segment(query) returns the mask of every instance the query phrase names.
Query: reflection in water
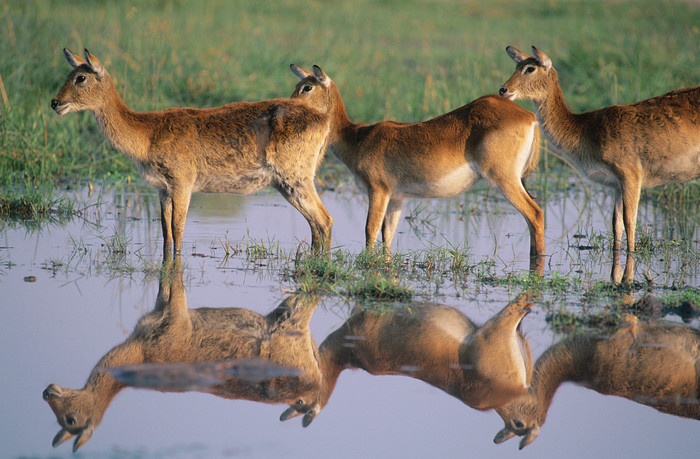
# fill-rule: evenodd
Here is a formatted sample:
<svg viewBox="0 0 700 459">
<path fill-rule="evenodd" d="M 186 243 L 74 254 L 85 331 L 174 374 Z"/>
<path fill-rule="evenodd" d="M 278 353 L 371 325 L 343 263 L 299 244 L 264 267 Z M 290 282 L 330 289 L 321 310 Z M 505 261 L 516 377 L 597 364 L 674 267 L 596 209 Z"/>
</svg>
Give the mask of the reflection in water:
<svg viewBox="0 0 700 459">
<path fill-rule="evenodd" d="M 521 449 L 535 440 L 545 419 L 555 393 L 560 385 L 566 381 L 577 382 L 602 394 L 620 396 L 654 408 L 662 412 L 700 420 L 700 332 L 687 326 L 661 321 L 645 324 L 640 323 L 634 315 L 628 315 L 622 327 L 614 335 L 607 337 L 592 333 L 584 333 L 573 335 L 550 347 L 536 362 L 532 383 L 527 394 L 496 410 L 505 422 L 505 427 L 496 435 L 494 442 L 499 443 L 516 435 L 524 436 L 519 445 Z"/>
<path fill-rule="evenodd" d="M 323 387 L 314 399 L 301 398 L 281 415 L 282 421 L 303 414 L 302 425 L 307 427 L 328 402 L 341 372 L 346 368 L 361 369 L 375 375 L 406 375 L 426 382 L 457 398 L 473 408 L 485 410 L 500 406 L 527 391 L 532 373 L 532 362 L 529 344 L 519 332 L 519 324 L 532 305 L 528 296 L 523 294 L 479 328 L 472 321 L 459 311 L 450 307 L 434 304 L 416 305 L 400 311 L 376 312 L 356 308 L 346 322 L 324 340 L 319 349 Z"/>
<path fill-rule="evenodd" d="M 320 375 L 317 357 L 318 349 L 309 332 L 309 321 L 319 301 L 318 297 L 301 294 L 289 296 L 274 310 L 265 316 L 246 309 L 236 308 L 210 308 L 188 309 L 180 260 L 177 256 L 161 278 L 154 310 L 141 318 L 127 340 L 110 350 L 94 367 L 83 389 L 66 389 L 51 383 L 42 394 L 54 412 L 61 427 L 53 442 L 54 447 L 75 435 L 74 452 L 90 438 L 115 395 L 127 385 L 122 381 L 166 391 L 198 390 L 226 398 L 250 400 L 271 403 L 289 403 L 318 390 Z M 151 363 L 140 370 L 132 366 L 143 363 Z M 198 363 L 193 369 L 181 363 Z M 165 363 L 180 363 L 173 366 L 153 365 Z M 121 381 L 113 378 L 113 372 Z"/>
</svg>

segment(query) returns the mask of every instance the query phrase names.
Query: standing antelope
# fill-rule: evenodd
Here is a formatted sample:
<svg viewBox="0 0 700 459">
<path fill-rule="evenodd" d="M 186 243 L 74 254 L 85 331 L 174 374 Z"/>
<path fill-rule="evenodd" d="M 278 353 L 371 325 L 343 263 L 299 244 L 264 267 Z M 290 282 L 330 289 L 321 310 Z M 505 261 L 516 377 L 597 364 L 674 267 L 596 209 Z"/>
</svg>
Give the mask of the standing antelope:
<svg viewBox="0 0 700 459">
<path fill-rule="evenodd" d="M 74 452 L 88 441 L 100 423 L 113 398 L 127 386 L 123 378 L 114 378 L 114 367 L 132 367 L 116 374 L 138 374 L 133 365 L 176 363 L 181 366 L 166 366 L 166 375 L 194 376 L 180 369 L 185 364 L 198 363 L 191 370 L 211 370 L 207 363 L 216 362 L 218 367 L 225 366 L 229 360 L 263 359 L 262 370 L 266 365 L 276 372 L 281 367 L 302 370 L 255 381 L 249 378 L 219 377 L 217 382 L 198 385 L 195 373 L 194 384 L 176 380 L 160 379 L 158 384 L 147 386 L 164 391 L 181 392 L 187 390 L 196 390 L 231 399 L 241 399 L 270 403 L 292 403 L 300 397 L 309 397 L 319 389 L 321 377 L 317 359 L 318 348 L 310 333 L 309 322 L 320 298 L 302 294 L 291 295 L 270 313 L 264 316 L 244 308 L 210 308 L 188 309 L 179 256 L 175 258 L 174 271 L 162 274 L 154 310 L 141 318 L 128 338 L 105 354 L 95 366 L 82 389 L 70 389 L 51 384 L 44 390 L 43 397 L 51 407 L 61 428 L 53 440 L 54 447 L 75 436 Z"/>
<path fill-rule="evenodd" d="M 332 220 L 317 194 L 314 184 L 315 172 L 324 152 L 329 123 L 328 116 L 293 100 L 279 99 L 257 102 L 240 102 L 209 109 L 177 108 L 151 112 L 135 112 L 129 109 L 115 90 L 111 76 L 97 58 L 85 50 L 83 59 L 64 48 L 64 55 L 73 68 L 58 94 L 51 102 L 51 106 L 59 116 L 74 111 L 88 110 L 92 112 L 101 130 L 111 144 L 134 162 L 146 181 L 159 190 L 165 254 L 169 253 L 171 244 L 175 253 L 180 252 L 186 217 L 192 192 L 198 191 L 249 194 L 270 185 L 279 191 L 304 217 L 310 225 L 314 250 L 329 249 Z"/>
<path fill-rule="evenodd" d="M 574 335 L 552 346 L 537 360 L 529 392 L 496 410 L 505 422 L 505 427 L 494 437 L 494 442 L 500 443 L 516 435 L 522 436 L 520 449 L 534 441 L 544 423 L 555 393 L 563 382 L 572 381 L 581 384 L 602 394 L 619 396 L 654 408 L 662 412 L 700 420 L 700 332 L 688 326 L 660 321 L 642 325 L 634 315 L 628 315 L 619 331 L 610 337 L 604 337 L 592 332 Z"/>
<path fill-rule="evenodd" d="M 424 304 L 412 306 L 409 311 L 398 311 L 391 313 L 378 313 L 356 308 L 344 324 L 325 339 L 319 348 L 319 361 L 322 377 L 321 389 L 312 398 L 302 397 L 281 415 L 281 421 L 302 415 L 302 426 L 307 427 L 327 404 L 342 371 L 349 368 L 362 369 L 374 375 L 403 375 L 419 379 L 450 394 L 469 406 L 481 410 L 496 408 L 527 392 L 532 374 L 532 358 L 529 346 L 519 329 L 522 318 L 528 313 L 532 304 L 528 294 L 522 294 L 479 328 L 461 312 L 453 308 L 436 304 Z"/>
<path fill-rule="evenodd" d="M 620 252 L 623 226 L 627 234 L 627 249 L 630 254 L 634 252 L 636 219 L 641 188 L 687 181 L 700 177 L 700 86 L 678 90 L 640 102 L 613 106 L 578 114 L 570 112 L 564 100 L 557 74 L 549 57 L 533 46 L 533 56 L 529 56 L 508 45 L 506 52 L 517 63 L 515 72 L 499 91 L 500 95 L 511 100 L 522 99 L 532 100 L 536 107 L 536 115 L 544 134 L 554 148 L 571 161 L 573 165 L 591 180 L 615 189 L 615 201 L 612 222 L 614 237 L 613 251 Z M 631 280 L 633 270 L 629 262 L 625 271 L 625 278 Z"/>
<path fill-rule="evenodd" d="M 385 249 L 389 250 L 400 218 L 403 201 L 408 197 L 430 198 L 452 196 L 468 189 L 479 177 L 484 177 L 503 192 L 505 196 L 526 219 L 530 234 L 530 256 L 541 258 L 545 253 L 543 212 L 526 191 L 523 176 L 537 167 L 539 153 L 539 129 L 534 115 L 515 104 L 493 95 L 485 96 L 451 112 L 427 121 L 409 124 L 386 121 L 372 125 L 354 124 L 349 119 L 339 91 L 334 82 L 317 66 L 313 66 L 313 72 L 291 65 L 292 72 L 301 79 L 292 95 L 318 110 L 331 115 L 331 125 L 327 144 L 336 156 L 345 164 L 368 193 L 369 205 L 365 231 L 366 245 L 373 248 L 381 226 Z"/>
</svg>

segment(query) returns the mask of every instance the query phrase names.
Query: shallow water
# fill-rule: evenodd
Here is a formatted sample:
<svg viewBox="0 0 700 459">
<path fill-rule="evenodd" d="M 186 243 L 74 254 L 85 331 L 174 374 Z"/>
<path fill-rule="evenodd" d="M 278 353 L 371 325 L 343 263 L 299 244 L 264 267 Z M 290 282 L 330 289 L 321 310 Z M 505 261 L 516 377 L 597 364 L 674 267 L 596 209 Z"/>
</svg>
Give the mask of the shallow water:
<svg viewBox="0 0 700 459">
<path fill-rule="evenodd" d="M 224 399 L 201 393 L 169 393 L 127 388 L 115 398 L 93 436 L 78 452 L 85 457 L 358 457 L 621 457 L 696 457 L 698 421 L 671 416 L 621 398 L 606 396 L 569 383 L 559 388 L 537 441 L 518 452 L 516 438 L 497 446 L 491 440 L 504 424 L 495 411 L 479 412 L 426 383 L 404 376 L 373 376 L 361 371 L 344 371 L 328 404 L 309 427 L 302 429 L 299 417 L 280 423 L 279 416 L 287 406 Z M 0 405 L 4 457 L 71 457 L 70 443 L 52 450 L 51 441 L 60 427 L 41 395 L 48 383 L 79 389 L 100 357 L 127 338 L 142 315 L 153 309 L 158 289 L 157 275 L 143 272 L 159 267 L 161 242 L 157 196 L 149 189 L 127 187 L 75 192 L 74 196 L 86 206 L 81 218 L 29 230 L 26 225 L 6 225 L 0 232 L 0 308 L 4 320 L 0 326 L 0 386 L 5 390 Z M 195 194 L 190 205 L 183 246 L 184 282 L 188 307 L 242 307 L 266 315 L 296 286 L 269 260 L 250 261 L 241 251 L 226 260 L 222 243 L 226 240 L 243 251 L 249 240 L 288 251 L 310 238 L 306 221 L 278 195 L 268 191 L 245 197 L 219 194 Z M 529 239 L 523 219 L 498 193 L 487 187 L 451 199 L 407 202 L 403 218 L 393 248 L 401 252 L 468 245 L 470 259 L 494 259 L 497 274 L 527 271 Z M 545 277 L 556 273 L 580 277 L 584 283 L 609 280 L 611 265 L 609 250 L 573 250 L 597 234 L 607 234 L 612 200 L 599 190 L 575 190 L 547 202 Z M 520 293 L 516 287 L 483 286 L 449 287 L 418 298 L 442 303 L 457 309 L 480 325 Z M 352 252 L 361 251 L 367 199 L 350 189 L 323 193 L 322 199 L 334 219 L 333 245 Z M 637 262 L 636 278 L 651 276 L 660 287 L 680 280 L 690 286 L 700 286 L 697 264 L 686 266 L 671 255 Z M 310 331 L 318 345 L 345 321 L 354 303 L 332 296 L 324 297 L 311 318 Z M 679 223 L 649 203 L 640 210 L 639 226 L 653 227 L 652 233 L 668 234 L 666 226 L 683 235 L 698 253 L 700 236 L 696 224 Z M 556 341 L 539 304 L 522 322 L 535 358 Z M 574 293 L 547 300 L 575 306 L 583 300 Z M 117 254 L 107 249 L 124 239 L 127 253 Z M 688 325 L 699 328 L 697 318 Z"/>
</svg>

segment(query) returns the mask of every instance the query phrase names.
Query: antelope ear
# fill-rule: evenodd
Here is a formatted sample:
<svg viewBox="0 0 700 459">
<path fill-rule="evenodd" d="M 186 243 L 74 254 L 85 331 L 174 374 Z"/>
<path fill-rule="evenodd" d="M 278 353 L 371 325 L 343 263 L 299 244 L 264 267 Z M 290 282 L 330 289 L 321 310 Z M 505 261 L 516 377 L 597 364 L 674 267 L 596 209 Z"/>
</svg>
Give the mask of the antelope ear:
<svg viewBox="0 0 700 459">
<path fill-rule="evenodd" d="M 54 448 L 58 446 L 67 440 L 73 437 L 73 434 L 69 433 L 66 429 L 62 428 L 55 436 L 52 441 L 52 445 Z"/>
<path fill-rule="evenodd" d="M 73 53 L 69 50 L 67 48 L 63 48 L 63 53 L 66 59 L 73 68 L 77 68 L 81 65 L 86 64 L 85 60 L 84 60 L 79 56 Z"/>
<path fill-rule="evenodd" d="M 296 410 L 294 406 L 291 406 L 285 410 L 280 416 L 280 421 L 285 421 L 292 418 L 296 417 L 302 414 L 302 413 L 297 410 Z"/>
<path fill-rule="evenodd" d="M 517 63 L 520 63 L 530 57 L 528 56 L 517 49 L 511 46 L 507 46 L 506 51 L 510 58 Z"/>
<path fill-rule="evenodd" d="M 305 69 L 299 67 L 294 64 L 290 64 L 290 70 L 301 80 L 313 75 L 312 72 L 309 71 Z"/>
<path fill-rule="evenodd" d="M 533 54 L 541 66 L 542 65 L 547 71 L 551 68 L 552 64 L 550 59 L 546 54 L 539 50 L 534 46 L 532 46 Z"/>
<path fill-rule="evenodd" d="M 515 435 L 516 434 L 506 427 L 505 427 L 499 431 L 493 439 L 494 443 L 499 444 L 515 436 Z"/>
<path fill-rule="evenodd" d="M 302 425 L 304 428 L 309 426 L 313 420 L 314 420 L 317 413 L 312 412 L 310 413 L 305 414 L 302 420 Z"/>
<path fill-rule="evenodd" d="M 328 87 L 330 85 L 331 81 L 331 80 L 319 66 L 315 65 L 314 64 L 312 68 L 313 70 L 313 74 L 324 87 Z"/>
<path fill-rule="evenodd" d="M 104 68 L 101 62 L 93 55 L 86 49 L 84 49 L 85 60 L 88 66 L 101 77 L 104 73 Z"/>
<path fill-rule="evenodd" d="M 519 448 L 521 450 L 526 446 L 533 442 L 537 437 L 539 434 L 540 430 L 539 426 L 534 426 L 536 427 L 531 428 L 527 433 L 522 439 L 520 443 Z"/>
<path fill-rule="evenodd" d="M 75 440 L 73 447 L 73 451 L 74 453 L 89 440 L 94 432 L 95 428 L 91 421 L 90 421 L 85 429 L 80 432 Z"/>
</svg>

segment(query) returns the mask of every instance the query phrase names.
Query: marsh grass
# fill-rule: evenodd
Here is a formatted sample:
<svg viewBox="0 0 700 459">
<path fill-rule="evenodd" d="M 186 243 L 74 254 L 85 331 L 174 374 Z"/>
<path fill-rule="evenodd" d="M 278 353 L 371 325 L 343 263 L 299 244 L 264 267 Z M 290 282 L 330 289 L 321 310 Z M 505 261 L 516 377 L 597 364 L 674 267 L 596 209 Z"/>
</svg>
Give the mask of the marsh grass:
<svg viewBox="0 0 700 459">
<path fill-rule="evenodd" d="M 72 217 L 75 207 L 73 202 L 60 195 L 58 195 L 51 189 L 31 189 L 26 191 L 10 190 L 0 193 L 0 220 L 25 222 L 30 221 L 52 223 L 59 223 Z"/>
</svg>

